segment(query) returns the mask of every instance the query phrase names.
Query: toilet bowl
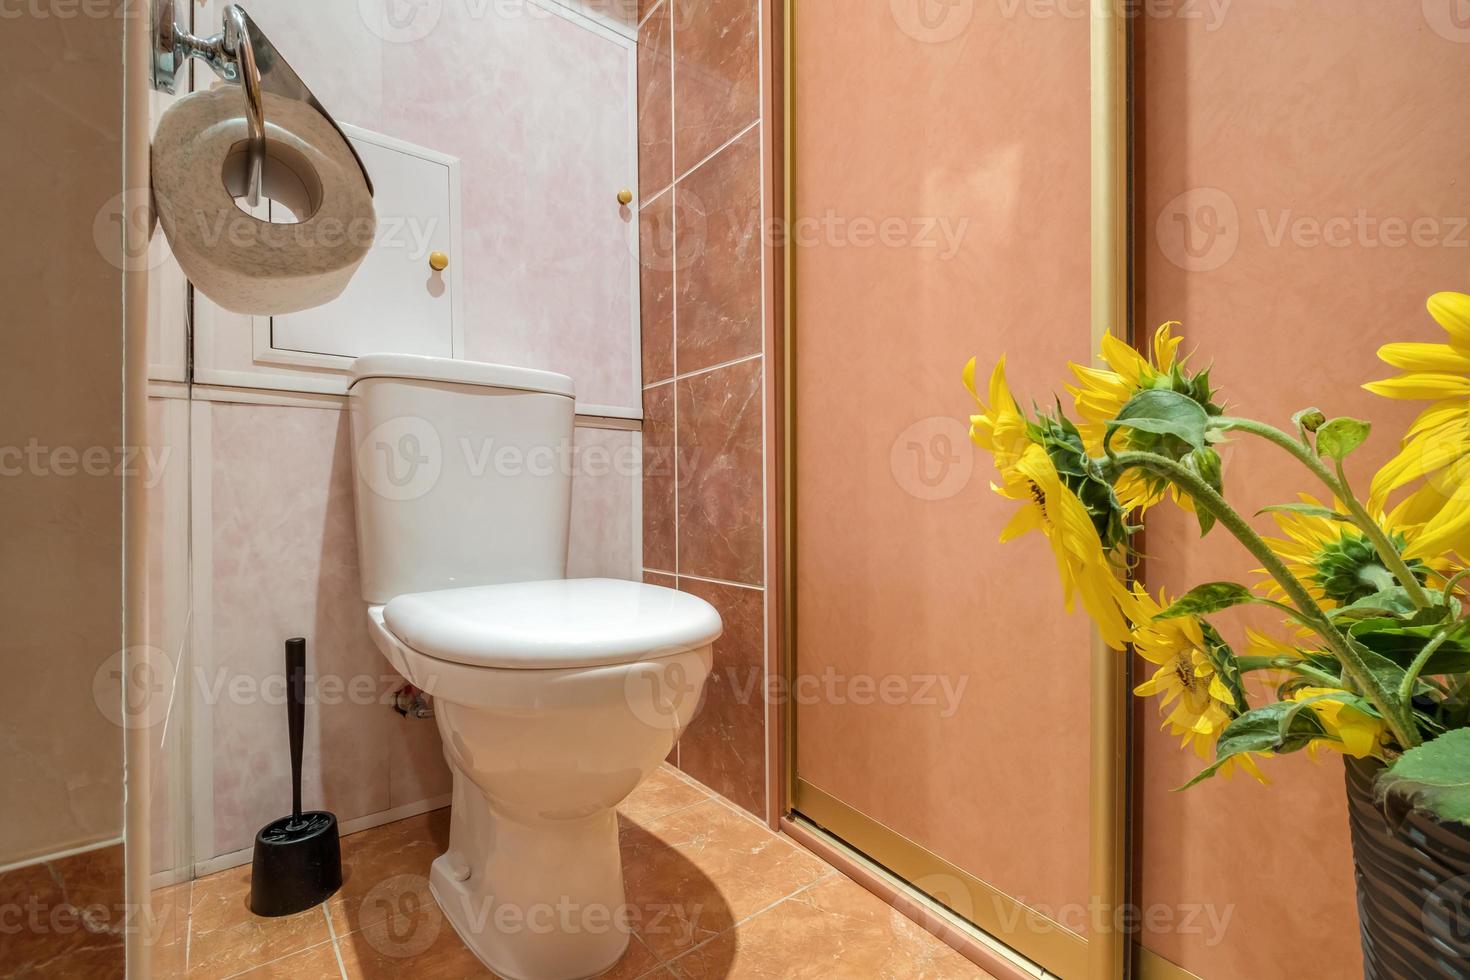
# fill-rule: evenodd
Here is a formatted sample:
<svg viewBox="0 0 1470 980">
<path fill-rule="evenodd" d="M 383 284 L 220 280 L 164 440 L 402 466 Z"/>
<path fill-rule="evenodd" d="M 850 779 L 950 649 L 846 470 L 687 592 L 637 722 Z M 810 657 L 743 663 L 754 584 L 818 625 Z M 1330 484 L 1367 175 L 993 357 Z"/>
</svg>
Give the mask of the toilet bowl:
<svg viewBox="0 0 1470 980">
<path fill-rule="evenodd" d="M 435 358 L 378 355 L 358 360 L 350 390 L 359 546 L 369 629 L 377 647 L 403 677 L 435 699 L 435 716 L 454 781 L 449 850 L 432 863 L 429 889 L 464 942 L 493 972 L 510 980 L 578 980 L 605 971 L 622 957 L 639 914 L 624 898 L 615 807 L 660 765 L 698 709 L 722 622 L 713 607 L 693 595 L 631 581 L 565 578 L 571 467 L 523 465 L 532 455 L 569 458 L 573 419 L 571 381 L 559 375 Z M 480 443 L 515 448 L 516 464 L 476 465 Z"/>
</svg>

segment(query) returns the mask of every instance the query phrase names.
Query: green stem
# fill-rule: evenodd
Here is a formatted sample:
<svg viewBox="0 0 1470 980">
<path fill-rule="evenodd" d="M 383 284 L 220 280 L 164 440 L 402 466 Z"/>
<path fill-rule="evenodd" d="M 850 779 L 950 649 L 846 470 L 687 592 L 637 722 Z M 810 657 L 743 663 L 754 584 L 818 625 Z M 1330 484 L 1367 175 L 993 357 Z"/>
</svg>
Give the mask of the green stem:
<svg viewBox="0 0 1470 980">
<path fill-rule="evenodd" d="M 1341 679 L 1302 662 L 1285 657 L 1273 656 L 1247 656 L 1235 658 L 1237 668 L 1242 674 L 1263 670 L 1278 670 L 1290 672 L 1311 680 L 1324 687 L 1337 688 L 1341 687 Z"/>
<path fill-rule="evenodd" d="M 1402 711 L 1402 705 L 1369 669 L 1347 639 L 1333 625 L 1304 586 L 1248 523 L 1209 484 L 1180 463 L 1158 454 L 1143 452 L 1123 452 L 1109 459 L 1097 461 L 1104 474 L 1111 476 L 1133 468 L 1145 469 L 1165 478 L 1189 494 L 1197 506 L 1203 506 L 1246 548 L 1281 585 L 1291 600 L 1332 648 L 1344 668 L 1345 673 L 1378 708 L 1401 745 L 1407 750 L 1421 743 L 1412 717 Z"/>
<path fill-rule="evenodd" d="M 1421 651 L 1410 666 L 1400 686 L 1399 692 L 1400 700 L 1406 703 L 1412 700 L 1414 686 L 1419 676 L 1427 666 L 1431 658 L 1456 630 L 1459 623 L 1454 623 L 1440 630 Z"/>
<path fill-rule="evenodd" d="M 1225 429 L 1251 433 L 1278 445 L 1301 462 L 1328 487 L 1347 510 L 1354 523 L 1371 541 L 1384 564 L 1404 588 L 1417 608 L 1426 609 L 1432 607 L 1432 602 L 1384 530 L 1352 493 L 1340 460 L 1337 461 L 1337 476 L 1330 472 L 1309 446 L 1276 427 L 1249 419 L 1223 417 L 1214 420 L 1214 424 Z"/>
<path fill-rule="evenodd" d="M 1448 580 L 1444 588 L 1443 593 L 1445 603 L 1448 604 L 1450 599 L 1458 585 L 1463 581 L 1470 577 L 1470 567 L 1461 571 Z"/>
</svg>

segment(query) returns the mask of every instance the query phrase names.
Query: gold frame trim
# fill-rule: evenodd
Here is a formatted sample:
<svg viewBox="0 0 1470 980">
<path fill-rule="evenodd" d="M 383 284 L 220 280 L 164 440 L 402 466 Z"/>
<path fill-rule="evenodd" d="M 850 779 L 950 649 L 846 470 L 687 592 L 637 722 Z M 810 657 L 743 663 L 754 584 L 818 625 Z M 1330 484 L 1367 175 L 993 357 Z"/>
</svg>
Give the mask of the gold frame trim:
<svg viewBox="0 0 1470 980">
<path fill-rule="evenodd" d="M 1110 331 L 1131 344 L 1129 234 L 1130 194 L 1128 92 L 1128 19 L 1112 3 L 1096 0 L 1090 11 L 1091 320 L 1090 333 L 1094 356 Z M 1127 936 L 1112 927 L 1115 911 L 1126 903 L 1128 892 L 1129 734 L 1130 699 L 1127 654 L 1109 649 L 1094 626 L 1090 643 L 1090 677 L 1089 906 L 1097 910 L 1088 940 L 1087 974 L 1092 980 L 1120 980 L 1130 974 Z"/>
<path fill-rule="evenodd" d="M 806 781 L 796 779 L 795 809 L 800 815 L 922 893 L 930 892 L 916 883 L 928 878 L 941 878 L 962 884 L 972 908 L 957 911 L 948 901 L 939 903 L 974 924 L 980 931 L 1048 971 L 1064 977 L 1086 976 L 1089 943 L 1081 936 Z"/>
</svg>

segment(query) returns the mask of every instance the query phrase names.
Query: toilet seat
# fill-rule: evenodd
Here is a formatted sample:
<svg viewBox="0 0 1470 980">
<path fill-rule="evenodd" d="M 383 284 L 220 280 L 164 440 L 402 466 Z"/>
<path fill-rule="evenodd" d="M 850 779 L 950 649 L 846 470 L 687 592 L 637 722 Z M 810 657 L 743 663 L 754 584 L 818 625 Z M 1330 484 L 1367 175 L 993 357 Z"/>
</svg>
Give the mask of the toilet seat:
<svg viewBox="0 0 1470 980">
<path fill-rule="evenodd" d="M 671 656 L 710 645 L 723 632 L 719 615 L 708 602 L 687 593 L 631 581 L 604 579 L 575 579 L 504 584 L 403 595 L 393 599 L 382 610 L 383 625 L 404 645 L 434 660 L 474 667 L 528 670 L 560 670 L 629 664 Z"/>
</svg>

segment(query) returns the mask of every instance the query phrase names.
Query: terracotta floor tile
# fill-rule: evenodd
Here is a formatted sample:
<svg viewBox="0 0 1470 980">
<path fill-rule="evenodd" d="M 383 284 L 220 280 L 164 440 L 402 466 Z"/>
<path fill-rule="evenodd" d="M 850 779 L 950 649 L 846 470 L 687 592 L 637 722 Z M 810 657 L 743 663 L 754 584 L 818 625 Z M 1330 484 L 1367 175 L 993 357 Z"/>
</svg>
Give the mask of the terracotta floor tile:
<svg viewBox="0 0 1470 980">
<path fill-rule="evenodd" d="M 729 929 L 734 924 L 833 872 L 824 863 L 720 802 L 711 800 L 676 812 L 645 826 L 625 820 L 622 825 L 623 862 L 628 901 L 633 906 L 639 936 L 664 961 Z"/>
<path fill-rule="evenodd" d="M 190 978 L 227 977 L 326 942 L 331 938 L 325 913 L 319 906 L 289 917 L 264 918 L 253 915 L 248 908 L 251 868 L 247 865 L 218 873 L 196 881 L 192 887 L 188 965 Z"/>
<path fill-rule="evenodd" d="M 150 897 L 150 917 L 148 922 L 149 940 L 152 944 L 151 961 L 153 976 L 161 980 L 185 976 L 188 943 L 189 913 L 192 882 L 185 882 L 152 890 Z"/>
<path fill-rule="evenodd" d="M 445 852 L 448 846 L 449 812 L 448 808 L 434 811 L 346 837 L 343 841 L 343 888 L 326 903 L 339 938 L 385 918 L 391 913 L 400 919 L 411 919 L 422 904 L 435 905 L 428 892 L 428 874 L 433 860 Z"/>
<path fill-rule="evenodd" d="M 618 807 L 619 814 L 631 821 L 645 825 L 679 810 L 709 799 L 709 794 L 666 768 L 660 767 Z"/>
<path fill-rule="evenodd" d="M 660 967 L 660 962 L 642 941 L 635 935 L 630 940 L 628 949 L 620 961 L 610 970 L 600 975 L 598 980 L 635 980 L 646 976 L 652 971 Z"/>
<path fill-rule="evenodd" d="M 856 980 L 974 980 L 990 976 L 861 887 L 842 877 L 815 885 L 673 961 L 669 967 L 680 980 L 719 978 L 739 980 L 852 978 Z"/>
<path fill-rule="evenodd" d="M 487 968 L 462 943 L 452 927 L 440 915 L 431 927 L 423 924 L 407 934 L 392 930 L 387 920 L 372 922 L 359 932 L 339 939 L 339 948 L 347 980 L 388 980 L 406 976 L 420 977 L 424 980 L 498 980 L 497 976 Z"/>
<path fill-rule="evenodd" d="M 240 974 L 239 980 L 341 980 L 341 971 L 334 946 L 330 941 Z"/>
</svg>

